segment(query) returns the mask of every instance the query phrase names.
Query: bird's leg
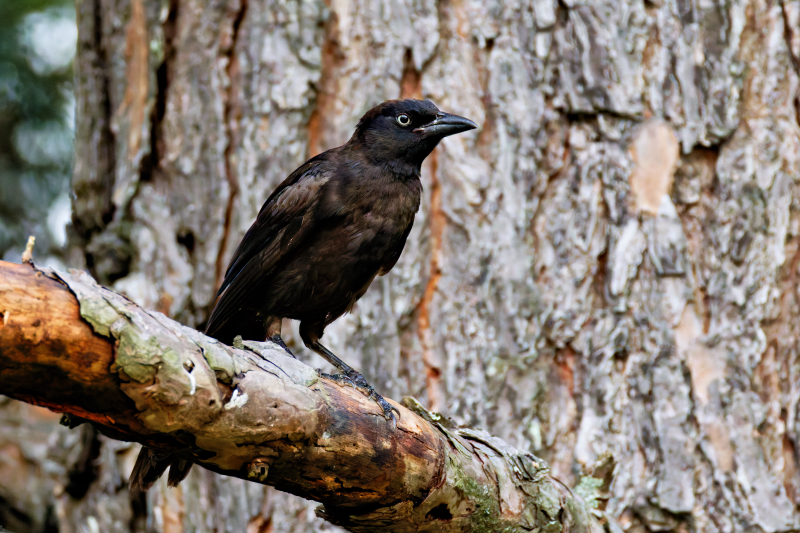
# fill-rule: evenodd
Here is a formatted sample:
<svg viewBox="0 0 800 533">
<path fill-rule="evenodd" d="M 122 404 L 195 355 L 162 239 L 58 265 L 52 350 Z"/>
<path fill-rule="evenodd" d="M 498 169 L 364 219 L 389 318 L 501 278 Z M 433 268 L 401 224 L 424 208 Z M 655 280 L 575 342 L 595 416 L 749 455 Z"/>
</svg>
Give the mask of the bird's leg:
<svg viewBox="0 0 800 533">
<path fill-rule="evenodd" d="M 301 323 L 300 330 L 300 335 L 307 347 L 317 353 L 341 372 L 341 374 L 333 375 L 326 374 L 318 371 L 320 375 L 333 381 L 342 386 L 350 385 L 357 389 L 363 393 L 378 404 L 382 409 L 384 418 L 392 421 L 396 427 L 396 419 L 392 411 L 394 411 L 400 414 L 399 410 L 390 404 L 370 386 L 366 379 L 358 372 L 345 363 L 323 345 L 319 341 L 319 335 L 311 331 Z"/>
<path fill-rule="evenodd" d="M 280 346 L 291 356 L 295 358 L 294 354 L 289 349 L 281 338 L 282 317 L 274 316 L 268 316 L 264 321 L 267 331 L 267 338 L 272 342 Z"/>
</svg>

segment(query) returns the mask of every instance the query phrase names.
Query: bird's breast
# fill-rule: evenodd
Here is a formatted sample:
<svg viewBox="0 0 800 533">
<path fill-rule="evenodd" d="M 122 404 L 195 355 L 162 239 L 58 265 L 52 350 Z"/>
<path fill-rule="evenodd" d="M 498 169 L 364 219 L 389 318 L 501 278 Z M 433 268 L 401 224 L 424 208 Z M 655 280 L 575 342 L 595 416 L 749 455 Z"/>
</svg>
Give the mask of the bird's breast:
<svg viewBox="0 0 800 533">
<path fill-rule="evenodd" d="M 420 200 L 419 191 L 402 182 L 379 187 L 371 194 L 365 195 L 361 205 L 361 211 L 364 223 L 373 228 L 377 235 L 384 235 L 403 234 L 408 225 L 412 223 L 419 208 Z"/>
<path fill-rule="evenodd" d="M 336 206 L 338 211 L 344 214 L 353 221 L 361 219 L 368 224 L 380 224 L 390 221 L 401 225 L 411 223 L 420 205 L 421 185 L 418 178 L 408 179 L 398 179 L 389 174 L 380 174 L 376 176 L 367 175 L 355 177 L 351 176 L 331 185 L 329 201 Z"/>
<path fill-rule="evenodd" d="M 347 180 L 331 191 L 330 201 L 337 206 L 342 216 L 340 224 L 336 224 L 328 230 L 325 239 L 334 246 L 329 252 L 333 254 L 345 254 L 366 262 L 379 262 L 398 245 L 407 228 L 413 221 L 420 204 L 421 186 L 418 179 L 410 180 L 402 180 L 385 176 L 374 178 L 362 176 L 357 179 Z"/>
</svg>

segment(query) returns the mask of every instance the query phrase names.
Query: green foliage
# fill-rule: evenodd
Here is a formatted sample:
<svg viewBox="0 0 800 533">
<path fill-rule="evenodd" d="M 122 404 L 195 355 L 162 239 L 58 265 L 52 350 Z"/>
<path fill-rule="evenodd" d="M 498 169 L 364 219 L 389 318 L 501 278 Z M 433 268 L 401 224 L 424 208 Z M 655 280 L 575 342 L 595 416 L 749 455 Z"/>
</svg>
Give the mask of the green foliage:
<svg viewBox="0 0 800 533">
<path fill-rule="evenodd" d="M 57 263 L 65 236 L 63 228 L 69 217 L 69 185 L 73 156 L 73 116 L 74 110 L 72 60 L 76 35 L 74 5 L 68 0 L 13 0 L 0 2 L 0 258 L 17 261 L 29 233 L 37 236 L 35 257 Z"/>
</svg>

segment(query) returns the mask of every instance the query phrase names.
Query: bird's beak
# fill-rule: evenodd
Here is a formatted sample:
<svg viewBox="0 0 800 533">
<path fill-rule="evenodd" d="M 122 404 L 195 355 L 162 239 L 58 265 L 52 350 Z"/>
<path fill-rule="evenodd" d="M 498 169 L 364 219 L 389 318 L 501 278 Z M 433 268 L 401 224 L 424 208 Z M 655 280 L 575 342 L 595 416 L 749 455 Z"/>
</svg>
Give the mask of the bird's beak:
<svg viewBox="0 0 800 533">
<path fill-rule="evenodd" d="M 415 129 L 414 132 L 422 133 L 426 137 L 435 136 L 441 138 L 477 128 L 477 125 L 472 121 L 466 118 L 451 114 L 440 112 L 433 121 L 425 125 Z"/>
</svg>

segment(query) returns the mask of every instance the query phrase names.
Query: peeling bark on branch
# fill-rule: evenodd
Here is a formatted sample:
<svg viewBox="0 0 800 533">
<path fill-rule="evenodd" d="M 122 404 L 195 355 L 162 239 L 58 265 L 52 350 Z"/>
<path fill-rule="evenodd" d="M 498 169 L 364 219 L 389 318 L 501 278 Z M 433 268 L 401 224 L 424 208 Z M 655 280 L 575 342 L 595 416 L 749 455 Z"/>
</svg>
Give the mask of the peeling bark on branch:
<svg viewBox="0 0 800 533">
<path fill-rule="evenodd" d="M 550 475 L 548 465 L 529 453 L 520 452 L 482 431 L 447 428 L 409 398 L 394 431 L 380 415 L 375 404 L 356 391 L 319 378 L 316 372 L 268 343 L 246 342 L 241 349 L 231 348 L 158 314 L 144 310 L 119 294 L 96 285 L 88 275 L 76 271 L 68 274 L 0 261 L 0 394 L 92 420 L 109 436 L 185 453 L 211 471 L 268 485 L 325 504 L 318 514 L 353 531 L 472 531 L 529 530 L 558 527 L 571 531 L 600 531 L 584 503 Z"/>
</svg>

